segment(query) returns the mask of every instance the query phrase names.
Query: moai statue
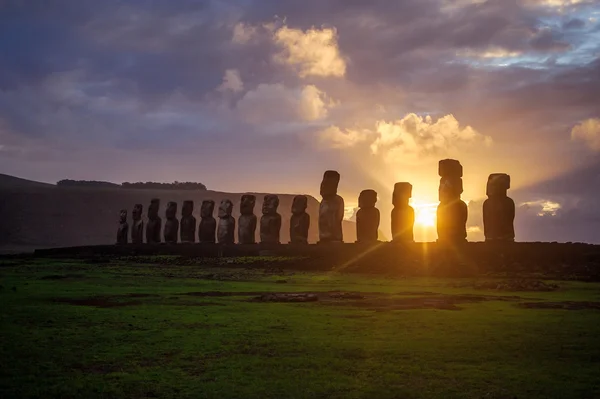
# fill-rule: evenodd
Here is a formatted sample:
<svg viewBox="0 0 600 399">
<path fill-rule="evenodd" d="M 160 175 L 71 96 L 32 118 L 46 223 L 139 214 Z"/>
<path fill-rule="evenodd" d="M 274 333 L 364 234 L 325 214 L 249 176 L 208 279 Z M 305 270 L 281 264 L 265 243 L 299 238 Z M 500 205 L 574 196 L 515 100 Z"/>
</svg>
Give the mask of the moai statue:
<svg viewBox="0 0 600 399">
<path fill-rule="evenodd" d="M 164 241 L 167 243 L 177 243 L 179 230 L 179 222 L 176 217 L 177 209 L 177 202 L 168 202 L 167 207 L 165 212 L 166 220 L 164 230 Z"/>
<path fill-rule="evenodd" d="M 439 172 L 440 178 L 439 197 L 440 203 L 437 209 L 437 225 L 438 241 L 454 243 L 465 242 L 467 237 L 466 228 L 468 213 L 467 205 L 462 201 L 460 197 L 463 191 L 462 177 L 463 173 L 462 166 L 457 160 L 447 159 L 439 161 Z"/>
<path fill-rule="evenodd" d="M 240 212 L 241 214 L 238 220 L 238 242 L 241 244 L 255 244 L 256 240 L 255 235 L 256 235 L 257 219 L 256 215 L 254 214 L 254 210 L 256 199 L 254 195 L 247 194 L 242 196 L 240 206 Z"/>
<path fill-rule="evenodd" d="M 158 214 L 160 206 L 160 199 L 154 199 L 151 200 L 147 215 L 148 217 L 148 221 L 146 227 L 146 243 L 161 243 L 161 236 L 160 236 L 162 225 L 162 220 Z"/>
<path fill-rule="evenodd" d="M 290 243 L 295 244 L 308 244 L 308 234 L 310 223 L 310 216 L 306 211 L 308 199 L 305 195 L 298 195 L 294 197 L 291 211 L 293 212 L 290 221 Z"/>
<path fill-rule="evenodd" d="M 277 195 L 268 194 L 264 198 L 262 208 L 263 215 L 260 221 L 260 237 L 261 243 L 278 244 L 280 243 L 281 216 L 277 211 L 279 204 L 279 199 Z"/>
<path fill-rule="evenodd" d="M 380 212 L 375 206 L 378 199 L 376 190 L 364 190 L 360 193 L 358 201 L 359 210 L 356 215 L 356 222 L 357 242 L 362 243 L 376 242 L 378 239 L 378 232 L 380 220 Z"/>
<path fill-rule="evenodd" d="M 198 230 L 198 237 L 200 243 L 216 243 L 216 232 L 217 224 L 216 220 L 213 216 L 215 204 L 215 202 L 211 200 L 203 200 L 201 207 L 201 219 Z"/>
<path fill-rule="evenodd" d="M 325 171 L 320 189 L 320 193 L 322 197 L 319 210 L 319 242 L 323 243 L 330 242 L 343 242 L 342 224 L 344 213 L 344 202 L 341 196 L 337 195 L 337 190 L 340 179 L 340 174 L 336 171 Z"/>
<path fill-rule="evenodd" d="M 135 244 L 139 244 L 143 243 L 143 231 L 144 223 L 142 220 L 143 204 L 135 204 L 132 211 L 132 219 L 131 238 L 131 242 Z"/>
<path fill-rule="evenodd" d="M 483 211 L 484 233 L 486 241 L 499 241 L 510 242 L 514 241 L 515 235 L 514 229 L 515 207 L 514 201 L 507 196 L 507 191 L 510 187 L 510 176 L 506 174 L 491 174 L 488 179 L 486 193 L 488 198 L 483 205 Z"/>
<path fill-rule="evenodd" d="M 234 244 L 235 219 L 231 216 L 233 209 L 233 203 L 227 199 L 223 199 L 220 204 L 218 213 L 219 221 L 217 231 L 217 239 L 219 243 L 224 244 Z"/>
<path fill-rule="evenodd" d="M 191 243 L 195 242 L 196 230 L 196 219 L 193 215 L 194 206 L 194 202 L 190 200 L 183 201 L 181 218 L 180 225 L 180 238 L 182 243 Z"/>
<path fill-rule="evenodd" d="M 128 240 L 129 226 L 127 222 L 127 210 L 123 209 L 120 212 L 119 225 L 117 233 L 117 244 L 127 244 Z"/>
<path fill-rule="evenodd" d="M 394 207 L 391 213 L 391 218 L 392 240 L 395 242 L 413 242 L 414 240 L 413 230 L 415 218 L 415 213 L 413 208 L 409 205 L 409 201 L 412 196 L 412 184 L 405 182 L 395 183 L 392 201 L 394 206 Z"/>
</svg>

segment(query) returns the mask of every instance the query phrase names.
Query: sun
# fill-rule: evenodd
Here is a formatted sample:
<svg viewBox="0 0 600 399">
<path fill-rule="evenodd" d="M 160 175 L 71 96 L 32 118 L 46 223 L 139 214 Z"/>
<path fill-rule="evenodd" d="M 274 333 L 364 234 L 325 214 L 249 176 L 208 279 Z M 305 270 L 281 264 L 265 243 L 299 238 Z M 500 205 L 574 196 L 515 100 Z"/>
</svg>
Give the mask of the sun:
<svg viewBox="0 0 600 399">
<path fill-rule="evenodd" d="M 422 204 L 416 203 L 412 205 L 415 211 L 415 224 L 424 227 L 434 227 L 436 224 L 436 212 L 437 204 Z"/>
</svg>

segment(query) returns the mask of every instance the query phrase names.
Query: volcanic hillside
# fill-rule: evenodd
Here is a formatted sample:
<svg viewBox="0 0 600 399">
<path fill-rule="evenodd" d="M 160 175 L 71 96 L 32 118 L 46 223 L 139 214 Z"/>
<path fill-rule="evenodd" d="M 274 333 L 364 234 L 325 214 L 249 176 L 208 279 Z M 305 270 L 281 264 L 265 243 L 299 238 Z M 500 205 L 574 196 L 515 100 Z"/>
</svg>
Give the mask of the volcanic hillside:
<svg viewBox="0 0 600 399">
<path fill-rule="evenodd" d="M 64 187 L 36 182 L 0 174 L 0 252 L 14 252 L 29 251 L 37 248 L 105 244 L 111 244 L 115 242 L 119 211 L 126 208 L 131 221 L 131 211 L 135 203 L 143 203 L 145 221 L 147 208 L 152 198 L 161 198 L 161 208 L 159 212 L 163 222 L 167 201 L 177 201 L 179 218 L 183 200 L 193 200 L 195 204 L 194 215 L 200 221 L 200 207 L 202 200 L 209 199 L 216 201 L 215 219 L 218 205 L 222 199 L 230 199 L 234 204 L 234 216 L 237 220 L 239 213 L 239 206 L 242 193 L 229 193 L 206 190 L 189 191 L 112 188 L 80 187 Z M 289 240 L 289 222 L 294 195 L 278 193 L 280 200 L 279 212 L 282 216 L 281 242 L 286 244 Z M 309 234 L 309 242 L 316 242 L 318 238 L 318 212 L 319 202 L 313 197 L 309 196 L 307 211 L 312 219 Z M 353 243 L 356 238 L 355 223 L 344 220 L 344 241 Z M 260 219 L 263 196 L 268 193 L 251 193 L 257 196 L 255 213 Z"/>
</svg>

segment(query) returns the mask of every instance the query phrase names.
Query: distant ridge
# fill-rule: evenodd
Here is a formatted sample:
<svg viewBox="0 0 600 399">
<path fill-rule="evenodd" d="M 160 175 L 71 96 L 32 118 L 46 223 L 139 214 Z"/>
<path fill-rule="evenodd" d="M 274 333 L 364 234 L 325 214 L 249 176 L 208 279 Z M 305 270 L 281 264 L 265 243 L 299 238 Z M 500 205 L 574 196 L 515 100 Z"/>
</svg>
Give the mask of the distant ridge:
<svg viewBox="0 0 600 399">
<path fill-rule="evenodd" d="M 51 184 L 34 181 L 21 178 L 9 175 L 4 174 L 0 174 L 0 188 L 15 188 L 38 187 L 55 187 L 55 185 Z"/>
</svg>

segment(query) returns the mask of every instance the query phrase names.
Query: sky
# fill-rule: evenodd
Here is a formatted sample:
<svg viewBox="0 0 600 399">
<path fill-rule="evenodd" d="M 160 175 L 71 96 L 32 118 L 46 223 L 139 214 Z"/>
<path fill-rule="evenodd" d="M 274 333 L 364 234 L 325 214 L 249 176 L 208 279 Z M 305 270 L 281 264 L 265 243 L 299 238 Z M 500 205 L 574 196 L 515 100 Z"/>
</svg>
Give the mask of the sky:
<svg viewBox="0 0 600 399">
<path fill-rule="evenodd" d="M 469 206 L 469 240 L 482 240 L 481 206 L 489 173 L 511 174 L 511 196 L 517 205 L 516 232 L 519 241 L 580 241 L 600 244 L 600 0 L 180 0 L 176 1 L 0 0 L 0 172 L 47 183 L 68 179 L 123 181 L 199 181 L 214 190 L 236 192 L 306 193 L 317 197 L 323 172 L 331 168 L 342 173 L 339 192 L 345 199 L 348 218 L 352 218 L 361 189 L 377 190 L 383 231 L 388 232 L 393 184 L 405 180 L 413 184 L 413 203 L 419 221 L 417 238 L 436 239 L 432 219 L 437 201 L 437 161 L 447 158 L 459 159 L 464 169 L 464 200 Z"/>
</svg>

